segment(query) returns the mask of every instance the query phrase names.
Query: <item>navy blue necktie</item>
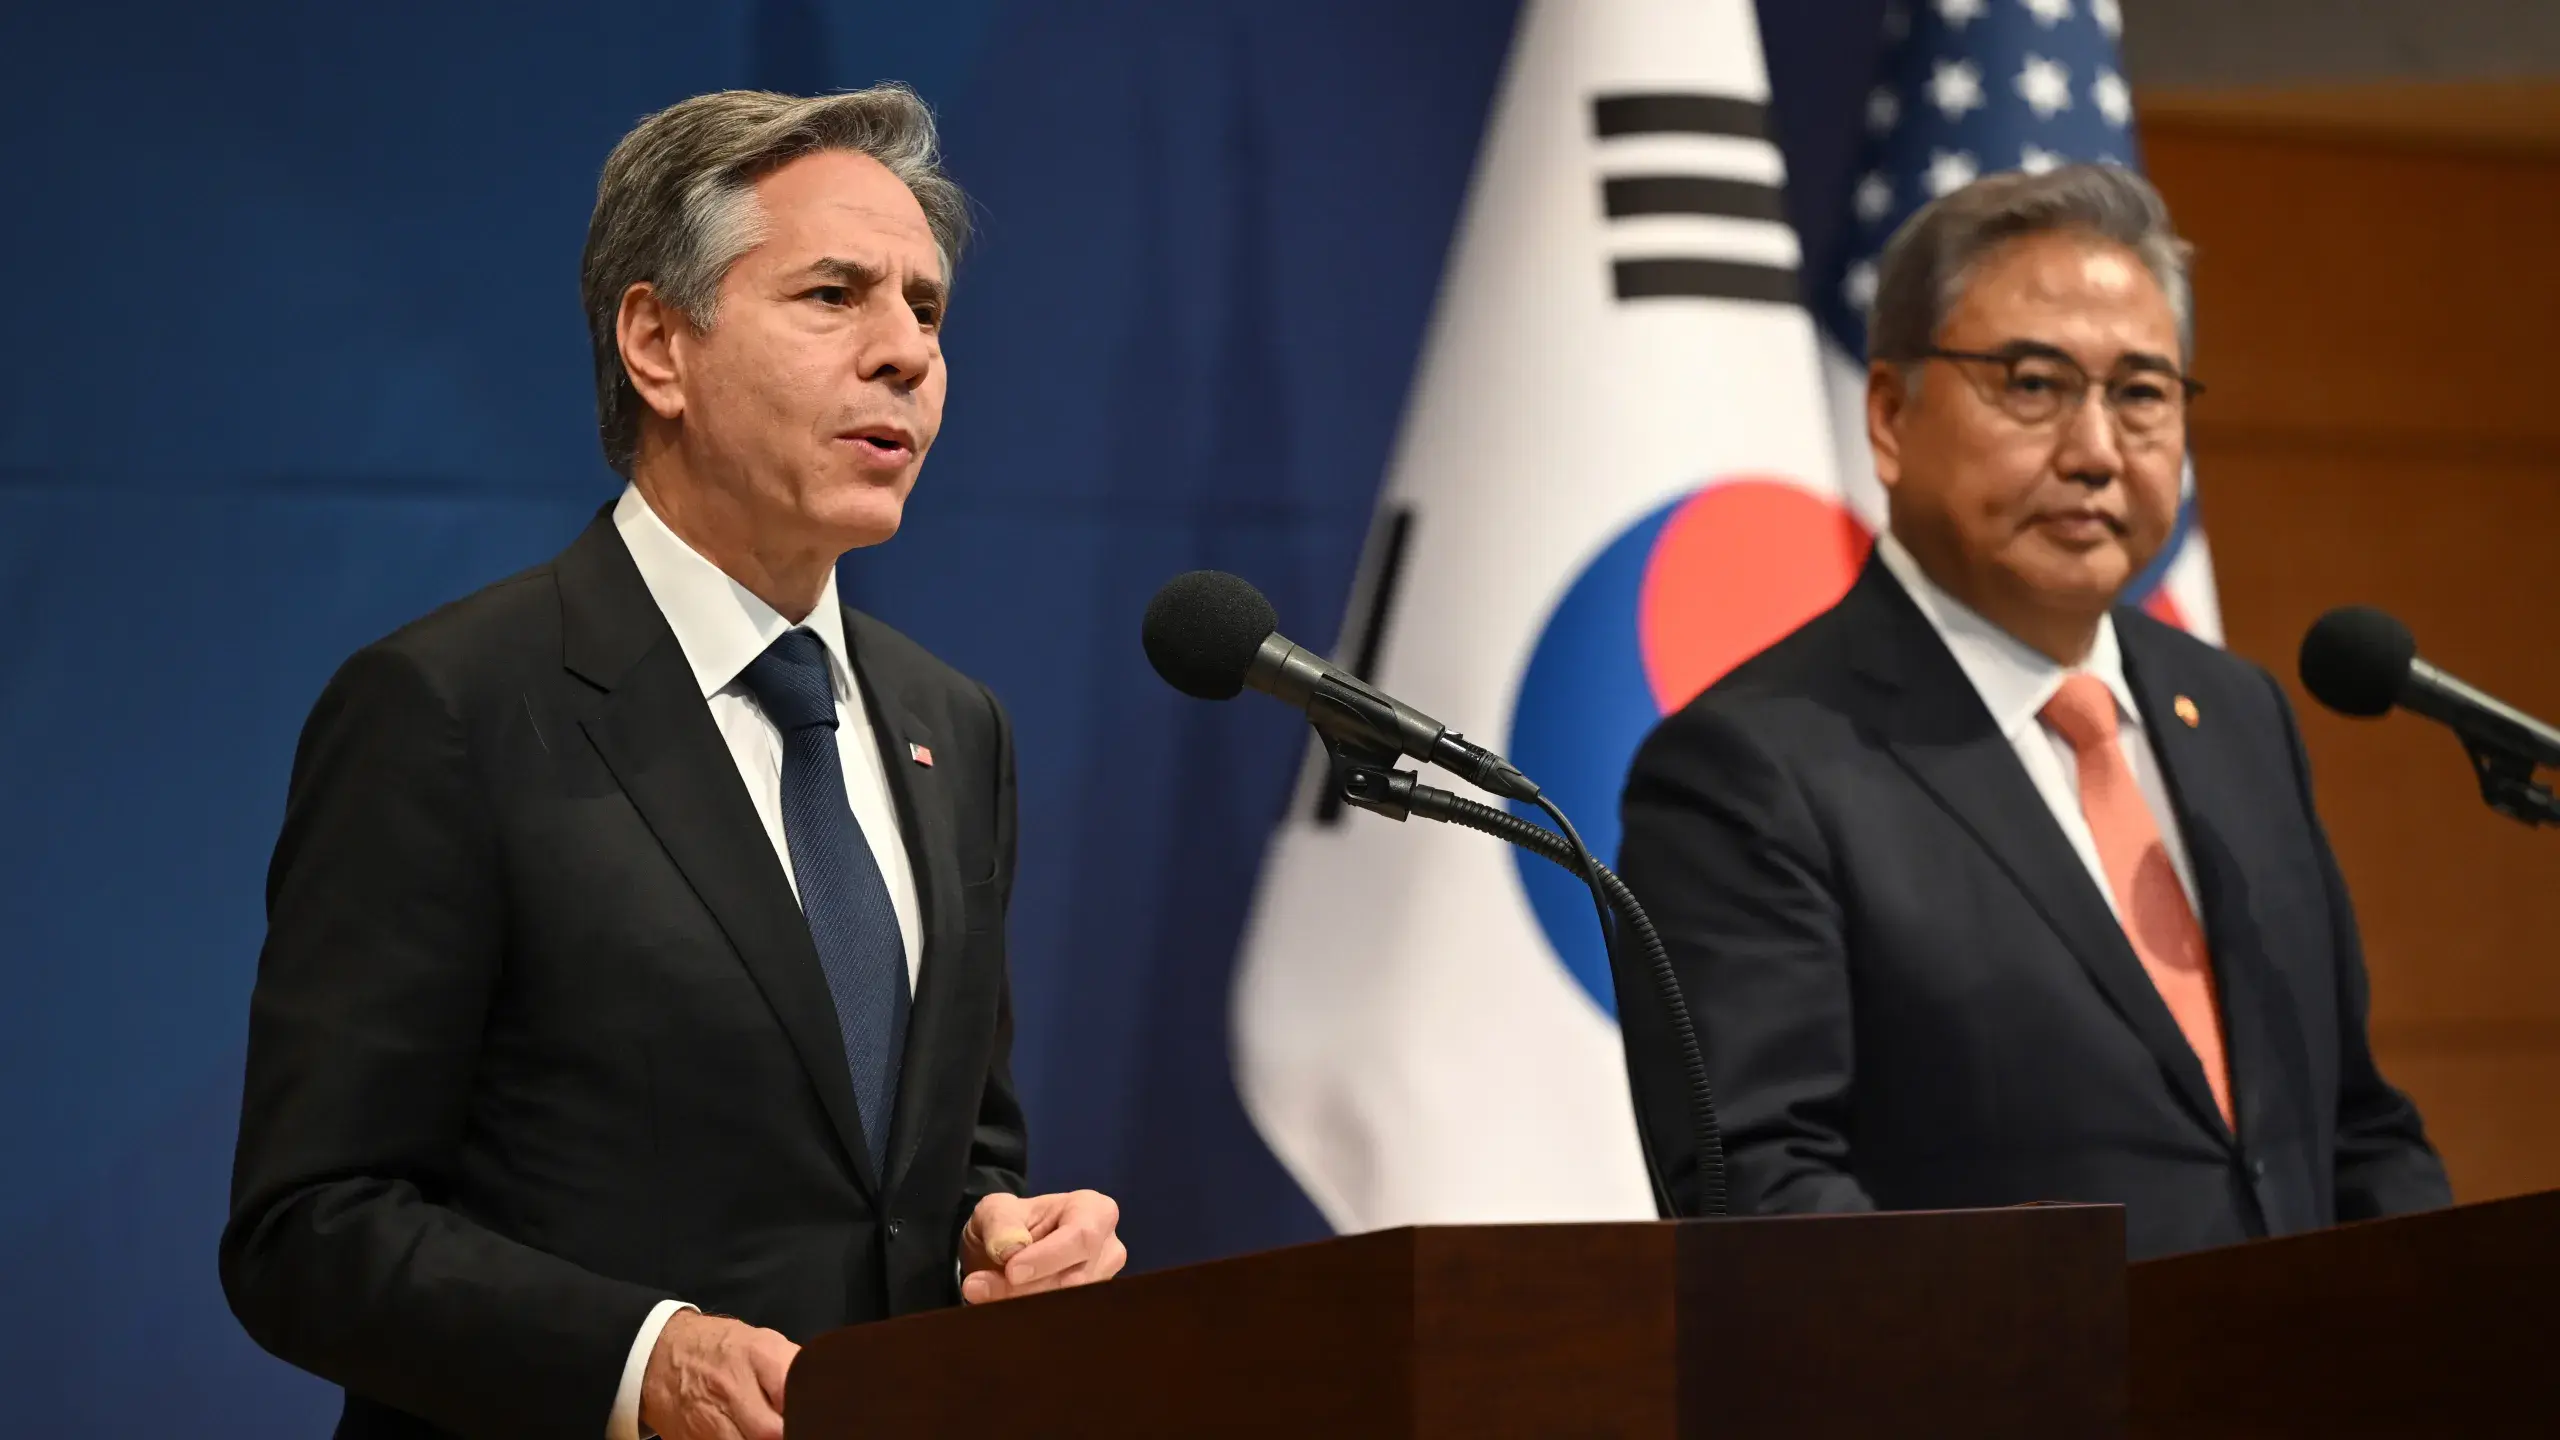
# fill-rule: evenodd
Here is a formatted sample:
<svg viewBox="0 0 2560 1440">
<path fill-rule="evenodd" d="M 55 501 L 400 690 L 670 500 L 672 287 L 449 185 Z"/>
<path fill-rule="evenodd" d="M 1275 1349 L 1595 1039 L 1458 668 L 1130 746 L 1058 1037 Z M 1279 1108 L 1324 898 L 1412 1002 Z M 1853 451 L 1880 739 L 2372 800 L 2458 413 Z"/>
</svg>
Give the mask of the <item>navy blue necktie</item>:
<svg viewBox="0 0 2560 1440">
<path fill-rule="evenodd" d="M 833 1000 L 874 1174 L 886 1184 L 885 1158 L 911 999 L 902 933 L 883 875 L 848 801 L 838 744 L 835 696 L 824 643 L 808 629 L 793 629 L 779 637 L 741 673 L 741 680 L 782 734 L 781 800 L 787 844 L 802 906 Z"/>
</svg>

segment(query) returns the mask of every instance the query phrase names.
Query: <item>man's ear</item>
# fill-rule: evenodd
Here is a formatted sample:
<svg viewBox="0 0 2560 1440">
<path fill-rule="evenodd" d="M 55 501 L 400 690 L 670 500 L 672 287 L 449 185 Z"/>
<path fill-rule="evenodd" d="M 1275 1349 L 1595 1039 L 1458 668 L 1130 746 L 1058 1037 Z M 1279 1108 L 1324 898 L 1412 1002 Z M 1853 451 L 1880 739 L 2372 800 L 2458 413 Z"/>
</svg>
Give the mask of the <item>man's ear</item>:
<svg viewBox="0 0 2560 1440">
<path fill-rule="evenodd" d="M 616 322 L 617 344 L 624 369 L 641 400 L 660 418 L 673 421 L 684 413 L 680 360 L 677 350 L 679 328 L 690 328 L 684 316 L 661 298 L 650 284 L 644 282 L 631 285 L 622 295 Z"/>
<path fill-rule="evenodd" d="M 1875 362 L 1870 365 L 1865 405 L 1868 437 L 1877 477 L 1889 494 L 1899 481 L 1900 425 L 1914 398 L 1902 368 L 1886 362 Z"/>
</svg>

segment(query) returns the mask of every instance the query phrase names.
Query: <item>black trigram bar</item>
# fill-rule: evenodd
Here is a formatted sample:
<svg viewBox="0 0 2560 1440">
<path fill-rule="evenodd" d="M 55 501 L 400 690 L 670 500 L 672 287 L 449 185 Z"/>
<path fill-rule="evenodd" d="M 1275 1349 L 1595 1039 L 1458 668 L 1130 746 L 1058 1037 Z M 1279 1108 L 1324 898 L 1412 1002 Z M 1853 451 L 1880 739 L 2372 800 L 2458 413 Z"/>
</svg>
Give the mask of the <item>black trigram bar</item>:
<svg viewBox="0 0 2560 1440">
<path fill-rule="evenodd" d="M 1765 104 L 1735 97 L 1693 93 L 1635 93 L 1597 96 L 1593 102 L 1596 135 L 1603 137 L 1656 133 L 1675 133 L 1733 136 L 1766 140 L 1769 136 Z"/>
<path fill-rule="evenodd" d="M 1374 678 L 1381 662 L 1414 526 L 1414 507 L 1404 504 L 1382 514 L 1373 525 L 1371 553 L 1364 555 L 1364 563 L 1371 566 L 1362 595 L 1355 594 L 1354 603 L 1363 611 L 1346 633 L 1356 635 L 1350 663 L 1352 673 L 1363 680 Z M 1329 784 L 1319 787 L 1314 819 L 1319 825 L 1339 824 L 1346 807 L 1339 793 Z M 1320 769 L 1328 768 L 1325 756 L 1319 752 L 1312 762 Z"/>
<path fill-rule="evenodd" d="M 1701 215 L 1784 222 L 1783 194 L 1778 187 L 1756 181 L 1689 175 L 1646 175 L 1603 178 L 1605 212 L 1612 218 L 1668 214 Z"/>
<path fill-rule="evenodd" d="M 1659 298 L 1713 298 L 1784 304 L 1800 304 L 1797 272 L 1791 267 L 1736 261 L 1678 257 L 1621 259 L 1613 263 L 1614 290 L 1620 300 Z"/>
</svg>

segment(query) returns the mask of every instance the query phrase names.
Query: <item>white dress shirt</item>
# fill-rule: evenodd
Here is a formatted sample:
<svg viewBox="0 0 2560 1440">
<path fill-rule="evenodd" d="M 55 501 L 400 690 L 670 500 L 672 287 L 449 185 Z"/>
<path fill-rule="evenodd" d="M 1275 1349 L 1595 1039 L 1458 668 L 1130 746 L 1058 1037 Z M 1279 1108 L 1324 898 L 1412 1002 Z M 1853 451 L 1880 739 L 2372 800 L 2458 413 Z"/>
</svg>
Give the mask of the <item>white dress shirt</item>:
<svg viewBox="0 0 2560 1440">
<path fill-rule="evenodd" d="M 685 543 L 661 520 L 635 487 L 627 487 L 612 513 L 615 525 L 694 674 L 783 870 L 798 894 L 785 831 L 781 796 L 782 736 L 740 680 L 742 671 L 793 624 Z M 827 655 L 836 695 L 838 748 L 848 802 L 885 881 L 903 939 L 911 995 L 919 978 L 923 941 L 917 885 L 874 731 L 851 664 L 832 570 L 817 605 L 801 626 L 819 636 Z M 652 1309 L 629 1352 L 606 1429 L 608 1440 L 638 1440 L 641 1381 L 659 1335 L 671 1314 L 694 1306 L 667 1299 Z"/>
<path fill-rule="evenodd" d="M 2090 656 L 2077 667 L 2065 667 L 2009 634 L 1938 586 L 1921 569 L 1915 557 L 1888 531 L 1877 538 L 1878 556 L 1934 628 L 1968 678 L 2109 905 L 2123 918 L 2080 801 L 2077 757 L 2066 738 L 2040 720 L 2040 713 L 2071 673 L 2088 673 L 2100 679 L 2115 699 L 2119 715 L 2118 744 L 2159 829 L 2174 870 L 2192 908 L 2202 915 L 2189 858 L 2161 770 L 2125 676 L 2112 616 L 2102 618 Z"/>
</svg>

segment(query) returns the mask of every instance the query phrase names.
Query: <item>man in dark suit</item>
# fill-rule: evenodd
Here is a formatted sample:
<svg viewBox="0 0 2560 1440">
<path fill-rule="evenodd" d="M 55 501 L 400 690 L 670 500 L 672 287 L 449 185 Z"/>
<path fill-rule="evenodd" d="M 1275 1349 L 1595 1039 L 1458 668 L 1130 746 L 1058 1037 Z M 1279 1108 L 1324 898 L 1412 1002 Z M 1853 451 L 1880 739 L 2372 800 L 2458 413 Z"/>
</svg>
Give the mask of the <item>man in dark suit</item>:
<svg viewBox="0 0 2560 1440">
<path fill-rule="evenodd" d="M 356 654 L 329 683 L 303 733 L 273 867 L 222 1276 L 235 1311 L 261 1345 L 348 1389 L 340 1436 L 778 1437 L 794 1343 L 846 1322 L 1105 1279 L 1125 1262 L 1113 1204 L 1093 1192 L 1024 1198 L 1025 1128 L 1012 1083 L 1004 925 L 1015 855 L 1014 759 L 1005 716 L 986 690 L 835 597 L 837 558 L 889 537 L 940 422 L 945 374 L 937 336 L 966 222 L 960 193 L 938 172 L 930 117 L 911 92 L 891 87 L 809 100 L 740 91 L 696 98 L 642 122 L 606 162 L 583 269 L 606 454 L 630 486 L 558 559 L 451 605 Z"/>
<path fill-rule="evenodd" d="M 1624 796 L 1623 876 L 1659 924 L 1697 1016 L 1728 1144 L 1732 1203 L 1744 1213 L 1959 1207 L 2056 1200 L 2123 1203 L 2132 1255 L 2155 1255 L 2449 1203 L 2448 1184 L 2411 1105 L 2378 1074 L 2366 1040 L 2366 976 L 2349 900 L 2323 833 L 2290 707 L 2268 673 L 2115 601 L 2165 544 L 2179 504 L 2189 399 L 2186 252 L 2150 186 L 2118 168 L 1990 177 L 1923 208 L 1887 247 L 1874 306 L 1868 428 L 1891 524 L 1847 597 L 1664 721 L 1637 756 Z M 1696 1196 L 1674 1056 L 1660 1015 L 1637 1014 L 1627 1037 L 1646 1129 L 1670 1143 L 1673 1184 Z"/>
</svg>

